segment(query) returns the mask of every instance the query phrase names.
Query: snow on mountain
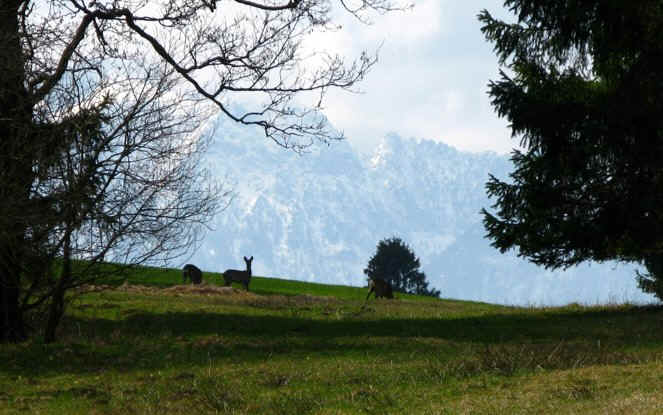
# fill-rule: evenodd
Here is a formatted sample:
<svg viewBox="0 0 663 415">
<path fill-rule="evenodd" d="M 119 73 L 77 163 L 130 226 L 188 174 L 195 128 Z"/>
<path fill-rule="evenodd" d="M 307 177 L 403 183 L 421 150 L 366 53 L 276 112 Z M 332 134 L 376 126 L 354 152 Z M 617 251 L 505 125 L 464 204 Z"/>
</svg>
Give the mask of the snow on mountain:
<svg viewBox="0 0 663 415">
<path fill-rule="evenodd" d="M 292 279 L 359 286 L 366 284 L 363 271 L 379 240 L 396 235 L 408 243 L 418 257 L 431 285 L 441 290 L 443 297 L 511 304 L 553 305 L 572 302 L 601 303 L 612 301 L 653 301 L 637 289 L 633 278 L 634 265 L 600 264 L 583 265 L 564 271 L 548 271 L 516 257 L 513 253 L 502 255 L 484 238 L 480 209 L 491 205 L 483 188 L 489 173 L 505 179 L 512 167 L 508 157 L 490 153 L 465 153 L 438 142 L 402 138 L 394 134 L 387 135 L 371 155 L 358 154 L 346 140 L 328 145 L 316 144 L 303 156 L 283 149 L 263 137 L 259 130 L 240 126 L 220 117 L 214 123 L 214 141 L 207 157 L 209 167 L 217 177 L 233 184 L 236 196 L 229 208 L 217 215 L 200 247 L 191 260 L 205 270 L 221 272 L 228 268 L 244 268 L 242 256 L 254 255 L 253 274 Z"/>
</svg>

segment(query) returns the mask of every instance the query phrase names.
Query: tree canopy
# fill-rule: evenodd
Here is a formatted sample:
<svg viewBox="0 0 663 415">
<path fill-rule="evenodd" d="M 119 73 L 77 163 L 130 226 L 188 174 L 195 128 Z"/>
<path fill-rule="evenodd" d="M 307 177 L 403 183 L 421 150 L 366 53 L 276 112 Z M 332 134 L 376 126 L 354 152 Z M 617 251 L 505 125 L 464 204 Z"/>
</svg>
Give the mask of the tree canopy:
<svg viewBox="0 0 663 415">
<path fill-rule="evenodd" d="M 589 260 L 641 261 L 649 255 L 660 255 L 663 249 L 663 100 L 663 70 L 660 64 L 663 54 L 663 1 L 639 0 L 627 1 L 506 0 L 505 4 L 516 16 L 515 23 L 494 19 L 486 9 L 478 15 L 485 38 L 493 44 L 503 70 L 500 79 L 489 83 L 489 95 L 498 114 L 509 121 L 513 137 L 519 138 L 522 149 L 513 151 L 514 170 L 506 181 L 492 176 L 486 186 L 488 194 L 495 199 L 494 211 L 482 210 L 487 235 L 501 252 L 516 248 L 520 256 L 550 268 L 567 267 Z"/>
<path fill-rule="evenodd" d="M 433 288 L 429 288 L 429 284 L 424 273 L 419 270 L 420 266 L 420 262 L 408 245 L 399 238 L 391 237 L 380 241 L 377 246 L 376 252 L 370 259 L 366 269 L 363 270 L 369 280 L 379 278 L 384 280 L 390 283 L 394 291 L 405 293 L 438 297 L 440 296 L 440 291 Z"/>
<path fill-rule="evenodd" d="M 647 273 L 641 273 L 636 270 L 636 281 L 638 286 L 642 291 L 653 295 L 660 300 L 663 301 L 663 255 L 657 254 L 659 255 L 648 255 L 641 261 L 647 270 Z"/>
</svg>

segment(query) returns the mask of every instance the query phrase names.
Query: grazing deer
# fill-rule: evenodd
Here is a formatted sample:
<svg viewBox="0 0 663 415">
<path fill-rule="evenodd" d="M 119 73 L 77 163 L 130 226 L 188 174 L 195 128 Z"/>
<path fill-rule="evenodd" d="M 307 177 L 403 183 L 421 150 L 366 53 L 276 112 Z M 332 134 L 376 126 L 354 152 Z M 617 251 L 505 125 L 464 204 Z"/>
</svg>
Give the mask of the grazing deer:
<svg viewBox="0 0 663 415">
<path fill-rule="evenodd" d="M 183 283 L 187 283 L 186 282 L 188 278 L 192 284 L 200 284 L 202 281 L 202 272 L 199 268 L 192 264 L 186 264 L 183 268 Z"/>
<path fill-rule="evenodd" d="M 253 255 L 249 258 L 243 257 L 246 264 L 246 270 L 244 271 L 229 269 L 223 272 L 223 276 L 224 280 L 226 286 L 230 286 L 232 282 L 238 282 L 242 283 L 247 291 L 249 290 L 249 285 L 252 274 L 251 265 L 253 259 Z"/>
<path fill-rule="evenodd" d="M 392 288 L 390 283 L 380 278 L 371 278 L 368 285 L 369 291 L 366 299 L 367 301 L 371 293 L 375 293 L 375 298 L 381 298 L 393 299 L 393 293 Z"/>
</svg>

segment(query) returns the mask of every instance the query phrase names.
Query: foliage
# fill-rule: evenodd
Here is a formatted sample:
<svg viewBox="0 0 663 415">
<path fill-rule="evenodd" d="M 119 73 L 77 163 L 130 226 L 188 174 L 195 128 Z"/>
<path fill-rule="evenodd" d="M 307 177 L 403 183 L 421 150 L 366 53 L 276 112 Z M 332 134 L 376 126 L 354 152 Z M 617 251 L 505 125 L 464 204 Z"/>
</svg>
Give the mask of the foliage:
<svg viewBox="0 0 663 415">
<path fill-rule="evenodd" d="M 377 246 L 376 252 L 370 259 L 366 269 L 363 270 L 368 280 L 376 278 L 380 278 L 390 283 L 394 291 L 405 293 L 438 297 L 440 296 L 440 291 L 433 288 L 428 288 L 428 282 L 424 273 L 419 270 L 420 264 L 419 260 L 409 246 L 400 239 L 396 237 L 391 237 L 380 241 Z"/>
<path fill-rule="evenodd" d="M 488 195 L 495 198 L 494 214 L 482 209 L 487 235 L 501 252 L 516 248 L 519 255 L 546 267 L 568 267 L 588 260 L 603 261 L 608 260 L 639 261 L 651 255 L 660 255 L 663 244 L 663 127 L 663 71 L 658 63 L 663 55 L 663 1 L 642 0 L 625 2 L 596 0 L 579 2 L 531 0 L 508 0 L 504 3 L 516 15 L 517 21 L 513 23 L 496 20 L 485 9 L 479 16 L 486 39 L 493 43 L 501 64 L 507 66 L 499 81 L 490 81 L 489 94 L 499 115 L 508 119 L 514 137 L 519 137 L 523 149 L 513 151 L 514 171 L 506 182 L 492 176 L 486 186 Z"/>
<path fill-rule="evenodd" d="M 648 272 L 644 274 L 636 270 L 636 281 L 640 289 L 645 292 L 652 294 L 658 299 L 663 301 L 663 255 L 649 255 L 644 258 L 643 262 Z"/>
<path fill-rule="evenodd" d="M 228 203 L 231 195 L 219 183 L 213 182 L 199 163 L 210 136 L 201 133 L 201 127 L 213 112 L 219 112 L 239 123 L 260 126 L 266 136 L 284 147 L 300 150 L 315 140 L 326 142 L 342 138 L 325 123 L 321 111 L 325 94 L 332 88 L 352 90 L 378 59 L 365 52 L 351 62 L 329 52 L 305 50 L 305 40 L 315 33 L 334 29 L 333 4 L 365 22 L 373 12 L 382 13 L 407 6 L 397 0 L 325 0 L 263 1 L 169 0 L 149 5 L 144 1 L 83 2 L 76 0 L 0 0 L 0 136 L 3 145 L 0 154 L 0 342 L 24 340 L 28 334 L 24 320 L 26 313 L 45 312 L 52 323 L 44 338 L 50 342 L 64 308 L 65 293 L 99 275 L 99 263 L 110 261 L 132 264 L 170 261 L 194 248 L 210 218 Z M 83 258 L 91 268 L 73 272 L 70 261 Z M 230 104 L 242 99 L 255 103 L 245 111 Z M 313 105 L 295 106 L 292 101 L 302 93 Z M 53 273 L 55 258 L 62 259 L 58 275 Z"/>
</svg>

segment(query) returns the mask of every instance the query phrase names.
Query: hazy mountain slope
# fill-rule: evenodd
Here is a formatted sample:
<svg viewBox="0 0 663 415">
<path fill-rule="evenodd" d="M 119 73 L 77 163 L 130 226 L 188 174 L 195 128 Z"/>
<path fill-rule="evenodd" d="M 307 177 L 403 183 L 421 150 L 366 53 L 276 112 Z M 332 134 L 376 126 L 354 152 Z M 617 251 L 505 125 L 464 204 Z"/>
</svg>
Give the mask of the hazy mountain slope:
<svg viewBox="0 0 663 415">
<path fill-rule="evenodd" d="M 479 210 L 490 205 L 483 189 L 489 172 L 505 178 L 511 167 L 508 157 L 489 153 L 477 154 L 460 152 L 446 145 L 424 140 L 403 139 L 395 135 L 386 136 L 372 154 L 363 156 L 354 151 L 348 142 L 314 146 L 308 154 L 300 155 L 284 150 L 261 136 L 260 131 L 244 128 L 220 119 L 215 122 L 215 139 L 208 157 L 209 164 L 216 175 L 233 183 L 237 196 L 229 208 L 218 215 L 201 247 L 191 260 L 204 269 L 222 271 L 227 268 L 243 268 L 242 256 L 254 255 L 254 274 L 350 285 L 363 285 L 365 280 L 362 271 L 380 239 L 396 235 L 404 239 L 421 259 L 422 267 L 432 285 L 442 290 L 442 296 L 514 304 L 556 304 L 577 301 L 594 303 L 616 300 L 650 300 L 635 288 L 632 265 L 617 267 L 613 264 L 583 266 L 566 271 L 550 272 L 509 255 L 501 255 L 485 241 Z"/>
</svg>

